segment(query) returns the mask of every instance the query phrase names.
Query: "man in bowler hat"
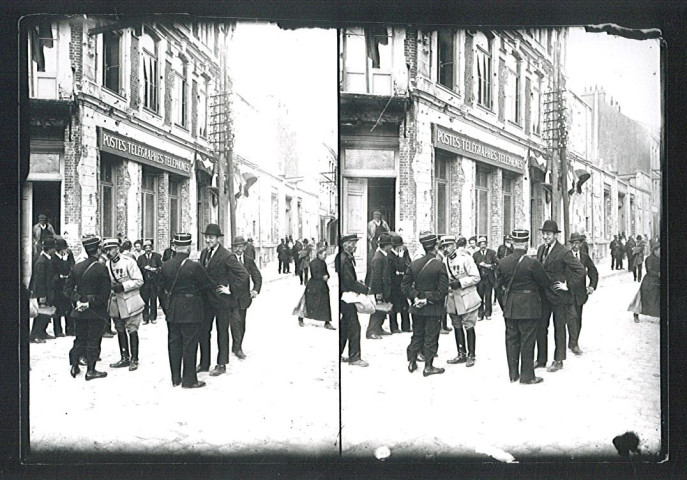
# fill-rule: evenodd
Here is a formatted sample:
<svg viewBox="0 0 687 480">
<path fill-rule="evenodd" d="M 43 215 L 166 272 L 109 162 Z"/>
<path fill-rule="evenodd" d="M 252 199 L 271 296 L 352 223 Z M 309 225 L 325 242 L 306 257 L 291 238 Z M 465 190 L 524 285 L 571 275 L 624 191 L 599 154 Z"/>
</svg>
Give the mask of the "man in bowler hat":
<svg viewBox="0 0 687 480">
<path fill-rule="evenodd" d="M 419 238 L 425 252 L 424 256 L 412 262 L 402 280 L 401 288 L 403 292 L 411 302 L 410 312 L 413 317 L 413 332 L 410 343 L 407 349 L 408 369 L 412 374 L 417 368 L 417 362 L 418 355 L 423 349 L 425 358 L 424 376 L 444 373 L 444 369 L 432 366 L 437 353 L 442 318 L 446 317 L 445 302 L 448 291 L 448 277 L 446 269 L 440 260 L 436 259 L 438 250 L 437 244 L 438 240 L 437 236 L 431 233 L 426 233 Z"/>
<path fill-rule="evenodd" d="M 391 280 L 391 296 L 390 300 L 393 305 L 393 311 L 389 314 L 390 322 L 390 326 L 393 331 L 398 329 L 397 313 L 401 315 L 401 332 L 411 332 L 411 327 L 408 300 L 401 290 L 401 281 L 406 271 L 410 264 L 410 260 L 406 258 L 403 238 L 397 234 L 392 234 L 392 247 L 388 255 Z"/>
<path fill-rule="evenodd" d="M 339 337 L 340 356 L 342 356 L 347 344 L 349 357 L 341 360 L 353 366 L 367 367 L 368 363 L 361 358 L 361 346 L 360 342 L 361 328 L 355 303 L 346 303 L 341 298 L 339 303 L 341 318 Z M 358 281 L 355 269 L 355 260 L 354 255 L 357 248 L 358 237 L 355 233 L 341 237 L 340 242 L 342 251 L 338 254 L 336 262 L 336 269 L 339 275 L 340 293 L 352 292 L 360 294 L 369 294 L 369 288 L 363 283 Z"/>
<path fill-rule="evenodd" d="M 482 300 L 482 304 L 478 310 L 478 320 L 482 320 L 485 316 L 487 320 L 491 320 L 493 300 L 492 296 L 495 283 L 495 270 L 497 262 L 496 251 L 487 248 L 487 237 L 481 236 L 478 241 L 478 249 L 473 255 L 473 259 L 479 270 L 481 279 L 477 287 L 478 293 Z"/>
<path fill-rule="evenodd" d="M 238 283 L 234 292 L 238 301 L 238 318 L 234 317 L 230 326 L 232 338 L 232 352 L 240 359 L 245 359 L 246 355 L 243 351 L 242 347 L 246 329 L 246 322 L 247 310 L 251 305 L 253 300 L 260 292 L 262 284 L 262 276 L 253 258 L 245 254 L 245 250 L 247 243 L 242 236 L 236 236 L 232 242 L 232 250 L 239 263 L 243 266 L 248 273 L 248 277 Z"/>
<path fill-rule="evenodd" d="M 211 355 L 211 333 L 214 320 L 216 321 L 217 341 L 218 348 L 217 363 L 209 375 L 216 376 L 226 373 L 226 366 L 229 362 L 229 329 L 231 324 L 237 322 L 239 317 L 237 292 L 240 283 L 245 282 L 248 278 L 248 273 L 232 253 L 227 250 L 219 241 L 223 234 L 218 224 L 208 224 L 204 232 L 207 247 L 201 251 L 200 262 L 214 286 L 214 291 L 209 292 L 205 306 L 203 323 L 200 332 L 200 361 L 197 371 L 202 372 L 210 371 Z"/>
<path fill-rule="evenodd" d="M 518 381 L 523 384 L 539 384 L 543 379 L 534 375 L 534 349 L 538 323 L 542 315 L 542 299 L 540 291 L 547 291 L 551 289 L 552 283 L 540 262 L 526 255 L 529 231 L 525 230 L 513 230 L 512 235 L 514 252 L 498 261 L 497 287 L 502 293 L 505 327 L 506 353 L 510 379 L 511 383 Z"/>
<path fill-rule="evenodd" d="M 158 301 L 157 303 L 158 280 L 163 263 L 161 255 L 153 250 L 152 240 L 148 239 L 143 242 L 144 251 L 137 259 L 137 264 L 143 275 L 144 280 L 144 284 L 141 288 L 141 295 L 145 303 L 143 315 L 143 324 L 156 323 Z"/>
<path fill-rule="evenodd" d="M 583 305 L 587 302 L 589 296 L 596 290 L 598 283 L 598 272 L 591 257 L 580 248 L 585 237 L 576 232 L 571 235 L 569 240 L 573 254 L 580 262 L 584 266 L 585 274 L 579 282 L 572 283 L 570 286 L 574 298 L 575 316 L 576 323 L 575 328 L 569 330 L 569 339 L 568 346 L 574 354 L 579 355 L 583 353 L 579 346 L 579 337 L 581 329 Z M 586 279 L 588 275 L 590 284 L 586 286 Z"/>
<path fill-rule="evenodd" d="M 391 295 L 391 276 L 388 257 L 392 244 L 391 236 L 387 233 L 382 233 L 378 238 L 378 246 L 374 254 L 370 264 L 370 269 L 367 282 L 370 289 L 370 293 L 374 295 L 376 300 L 382 302 L 390 301 Z M 383 329 L 384 320 L 387 314 L 385 312 L 377 311 L 370 315 L 369 322 L 366 334 L 366 339 L 381 339 L 383 335 L 391 334 Z M 397 326 L 391 333 L 399 333 Z"/>
<path fill-rule="evenodd" d="M 200 329 L 203 322 L 203 296 L 215 291 L 217 287 L 210 279 L 204 268 L 197 262 L 189 259 L 191 243 L 191 235 L 187 233 L 176 233 L 173 240 L 177 254 L 163 265 L 159 284 L 160 295 L 168 326 L 168 352 L 173 387 L 180 385 L 184 388 L 199 388 L 205 386 L 205 382 L 197 380 L 196 359 Z"/>
<path fill-rule="evenodd" d="M 560 231 L 556 222 L 552 220 L 546 220 L 540 231 L 544 242 L 538 249 L 537 258 L 553 282 L 551 289 L 545 290 L 545 296 L 542 300 L 542 315 L 537 332 L 537 361 L 534 368 L 546 367 L 548 348 L 548 327 L 553 313 L 555 346 L 554 359 L 546 371 L 555 372 L 563 368 L 563 362 L 566 358 L 566 326 L 574 333 L 576 328 L 574 298 L 569 286 L 581 280 L 584 275 L 584 267 L 575 257 L 570 249 L 557 241 L 557 235 Z"/>
</svg>

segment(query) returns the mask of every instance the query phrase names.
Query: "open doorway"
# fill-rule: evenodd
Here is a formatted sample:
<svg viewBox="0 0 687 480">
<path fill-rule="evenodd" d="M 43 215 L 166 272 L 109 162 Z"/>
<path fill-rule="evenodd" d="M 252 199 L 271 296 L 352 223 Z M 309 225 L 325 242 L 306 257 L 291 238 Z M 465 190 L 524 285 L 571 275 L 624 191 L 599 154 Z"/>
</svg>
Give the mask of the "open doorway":
<svg viewBox="0 0 687 480">
<path fill-rule="evenodd" d="M 61 206 L 60 196 L 61 186 L 61 182 L 51 181 L 40 181 L 38 182 L 33 182 L 32 189 L 32 225 L 38 224 L 38 215 L 45 214 L 48 218 L 48 222 L 54 227 L 56 234 L 61 235 L 62 233 L 60 205 Z"/>
<path fill-rule="evenodd" d="M 372 219 L 374 211 L 381 211 L 383 219 L 387 222 L 391 231 L 395 231 L 395 178 L 369 178 L 367 185 L 368 189 L 367 206 L 367 217 L 368 221 Z"/>
</svg>

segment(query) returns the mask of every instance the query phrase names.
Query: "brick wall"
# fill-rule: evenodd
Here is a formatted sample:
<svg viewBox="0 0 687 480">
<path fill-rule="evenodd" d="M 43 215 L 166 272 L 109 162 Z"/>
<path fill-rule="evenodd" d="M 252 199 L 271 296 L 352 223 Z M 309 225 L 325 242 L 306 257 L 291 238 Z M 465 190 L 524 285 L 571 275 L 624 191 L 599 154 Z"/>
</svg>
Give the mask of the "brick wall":
<svg viewBox="0 0 687 480">
<path fill-rule="evenodd" d="M 140 101 L 140 73 L 139 38 L 132 34 L 131 39 L 131 43 L 130 60 L 131 64 L 130 81 L 130 105 L 132 109 L 137 110 L 139 109 Z"/>
<path fill-rule="evenodd" d="M 77 168 L 77 174 L 81 187 L 81 228 L 82 234 L 100 234 L 100 228 L 98 210 L 98 205 L 99 193 L 98 189 L 99 171 L 99 150 L 97 144 L 97 132 L 95 122 L 91 111 L 83 109 L 81 114 L 82 130 L 81 142 L 74 148 L 79 148 L 81 153 L 81 158 Z"/>
<path fill-rule="evenodd" d="M 472 105 L 474 100 L 473 75 L 474 54 L 473 47 L 473 36 L 466 32 L 465 39 L 465 69 L 464 82 L 465 90 L 464 103 L 467 105 Z"/>
<path fill-rule="evenodd" d="M 404 49 L 406 64 L 408 68 L 409 76 L 409 84 L 411 89 L 415 87 L 417 75 L 417 60 L 418 38 L 418 29 L 407 28 L 404 44 Z"/>
<path fill-rule="evenodd" d="M 81 187 L 77 171 L 81 156 L 81 126 L 78 112 L 71 117 L 71 128 L 65 129 L 64 156 L 65 167 L 64 174 L 64 188 L 65 194 L 64 203 L 65 209 L 63 216 L 65 224 L 80 224 L 81 216 Z"/>
<path fill-rule="evenodd" d="M 71 22 L 70 21 L 71 37 L 69 48 L 70 59 L 74 82 L 76 86 L 80 85 L 83 74 L 83 25 L 79 19 Z"/>
<path fill-rule="evenodd" d="M 171 62 L 167 61 L 165 63 L 165 71 L 164 94 L 164 125 L 171 125 L 172 111 L 172 91 L 174 87 L 174 74 Z M 162 89 L 162 86 L 158 87 Z"/>
<path fill-rule="evenodd" d="M 158 178 L 157 218 L 157 243 L 154 248 L 158 250 L 164 245 L 166 247 L 169 243 L 169 197 L 168 193 L 169 183 L 169 175 L 167 172 L 163 172 Z"/>
</svg>

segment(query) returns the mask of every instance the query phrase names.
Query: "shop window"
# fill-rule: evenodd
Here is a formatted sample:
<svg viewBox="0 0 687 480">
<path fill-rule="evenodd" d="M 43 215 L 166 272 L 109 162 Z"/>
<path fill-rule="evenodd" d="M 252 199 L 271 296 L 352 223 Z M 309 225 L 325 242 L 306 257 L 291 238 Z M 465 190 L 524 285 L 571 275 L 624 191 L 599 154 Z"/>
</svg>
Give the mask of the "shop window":
<svg viewBox="0 0 687 480">
<path fill-rule="evenodd" d="M 142 206 L 143 222 L 142 234 L 144 239 L 152 239 L 157 246 L 156 237 L 157 215 L 157 179 L 155 175 L 144 173 L 142 179 Z"/>
<path fill-rule="evenodd" d="M 207 134 L 207 81 L 202 79 L 199 84 L 198 97 L 197 122 L 198 120 L 198 133 L 200 137 L 206 138 Z"/>
<path fill-rule="evenodd" d="M 355 93 L 369 93 L 381 95 L 391 95 L 392 43 L 388 28 L 383 26 L 376 26 L 365 28 L 350 28 L 345 30 L 344 39 L 344 91 Z"/>
<path fill-rule="evenodd" d="M 147 34 L 141 37 L 143 78 L 144 93 L 143 100 L 144 107 L 154 112 L 158 112 L 159 108 L 159 102 L 158 98 L 159 94 L 159 63 L 157 54 L 158 50 L 158 41 Z"/>
<path fill-rule="evenodd" d="M 101 234 L 103 238 L 112 238 L 116 236 L 116 200 L 115 196 L 116 184 L 116 170 L 114 162 L 107 160 L 101 159 L 100 168 L 100 200 L 101 222 Z"/>
<path fill-rule="evenodd" d="M 110 32 L 103 33 L 103 61 L 102 68 L 103 74 L 102 83 L 105 88 L 118 94 L 120 93 L 120 83 L 121 75 L 120 62 L 121 64 L 120 49 L 121 37 L 118 33 Z"/>
<path fill-rule="evenodd" d="M 492 70 L 491 40 L 483 33 L 478 32 L 475 38 L 476 49 L 475 58 L 477 73 L 477 100 L 480 105 L 488 109 L 492 109 Z"/>
<path fill-rule="evenodd" d="M 455 33 L 452 31 L 439 31 L 438 36 L 438 60 L 437 65 L 438 69 L 437 76 L 438 82 L 448 88 L 453 90 L 455 87 L 454 77 L 455 79 Z"/>
<path fill-rule="evenodd" d="M 173 120 L 176 125 L 186 128 L 187 124 L 187 112 L 188 108 L 187 101 L 187 82 L 186 78 L 187 70 L 187 63 L 183 61 L 180 61 L 176 63 L 174 70 L 174 79 L 172 100 L 173 104 L 172 108 L 173 114 Z"/>
<path fill-rule="evenodd" d="M 532 89 L 531 112 L 531 132 L 540 136 L 541 130 L 540 131 L 541 120 L 541 78 L 537 76 L 532 80 Z"/>
<path fill-rule="evenodd" d="M 506 91 L 506 118 L 513 123 L 520 125 L 521 111 L 520 89 L 521 83 L 519 63 L 517 59 L 511 56 L 508 62 L 508 75 Z"/>
<path fill-rule="evenodd" d="M 170 178 L 169 183 L 169 237 L 172 238 L 177 233 L 181 232 L 181 213 L 180 190 L 180 182 Z"/>
<path fill-rule="evenodd" d="M 436 230 L 437 234 L 444 235 L 448 234 L 450 229 L 450 175 L 451 155 L 441 150 L 435 150 L 434 187 L 435 194 L 434 205 L 434 210 L 436 213 Z"/>
<path fill-rule="evenodd" d="M 475 192 L 476 196 L 475 201 L 475 209 L 476 229 L 475 234 L 479 236 L 487 236 L 489 228 L 489 170 L 478 168 L 476 172 L 476 181 Z"/>
<path fill-rule="evenodd" d="M 509 233 L 514 229 L 514 211 L 513 190 L 514 178 L 503 175 L 503 216 L 504 232 Z"/>
</svg>

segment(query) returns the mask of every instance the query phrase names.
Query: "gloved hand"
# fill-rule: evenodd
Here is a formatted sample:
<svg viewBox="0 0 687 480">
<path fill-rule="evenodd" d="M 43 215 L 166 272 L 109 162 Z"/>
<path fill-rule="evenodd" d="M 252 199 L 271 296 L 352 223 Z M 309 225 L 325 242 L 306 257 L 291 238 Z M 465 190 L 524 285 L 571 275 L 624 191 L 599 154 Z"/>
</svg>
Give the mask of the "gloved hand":
<svg viewBox="0 0 687 480">
<path fill-rule="evenodd" d="M 459 279 L 455 279 L 450 282 L 450 284 L 449 284 L 452 289 L 457 289 L 462 287 L 462 286 Z"/>
<path fill-rule="evenodd" d="M 124 286 L 121 284 L 117 284 L 112 287 L 112 291 L 115 293 L 120 293 L 124 292 Z"/>
</svg>

